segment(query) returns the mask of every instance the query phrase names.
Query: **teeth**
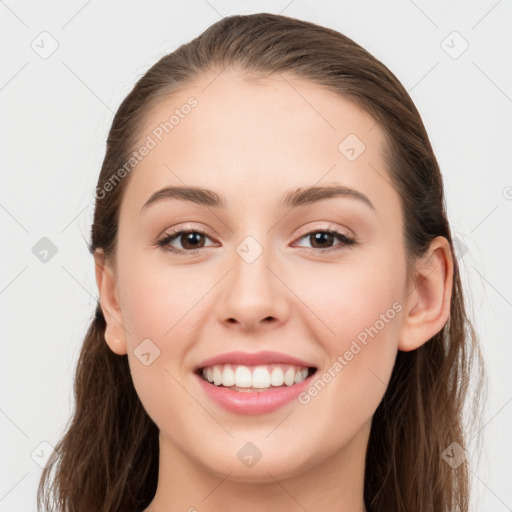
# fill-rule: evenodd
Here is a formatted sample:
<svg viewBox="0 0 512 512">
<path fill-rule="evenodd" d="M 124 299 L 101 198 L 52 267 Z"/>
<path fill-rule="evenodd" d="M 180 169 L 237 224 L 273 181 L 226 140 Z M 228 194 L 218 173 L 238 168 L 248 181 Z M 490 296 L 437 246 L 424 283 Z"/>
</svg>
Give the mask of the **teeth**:
<svg viewBox="0 0 512 512">
<path fill-rule="evenodd" d="M 279 386 L 283 385 L 284 381 L 284 375 L 282 369 L 277 367 L 272 370 L 270 381 L 272 386 Z"/>
<path fill-rule="evenodd" d="M 242 366 L 237 366 L 235 373 L 235 385 L 238 387 L 251 387 L 252 383 L 252 377 L 251 372 L 248 367 Z"/>
<path fill-rule="evenodd" d="M 228 365 L 225 365 L 222 375 L 222 384 L 225 386 L 231 386 L 235 385 L 236 380 L 235 373 L 232 368 Z"/>
<path fill-rule="evenodd" d="M 204 368 L 202 371 L 203 378 L 217 386 L 244 388 L 266 389 L 271 387 L 288 386 L 299 383 L 306 379 L 308 374 L 308 368 L 289 365 L 283 365 L 275 364 L 250 367 L 242 365 L 235 365 L 225 364 Z"/>
<path fill-rule="evenodd" d="M 266 388 L 270 387 L 271 383 L 270 376 L 269 372 L 265 366 L 259 366 L 254 369 L 252 376 L 252 387 L 257 388 Z"/>
</svg>

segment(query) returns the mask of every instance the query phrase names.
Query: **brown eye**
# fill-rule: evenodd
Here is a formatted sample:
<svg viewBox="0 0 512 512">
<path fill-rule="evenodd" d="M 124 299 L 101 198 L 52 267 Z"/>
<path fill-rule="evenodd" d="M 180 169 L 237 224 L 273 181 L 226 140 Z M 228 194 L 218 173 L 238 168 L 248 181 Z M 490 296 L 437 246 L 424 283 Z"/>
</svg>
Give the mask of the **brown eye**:
<svg viewBox="0 0 512 512">
<path fill-rule="evenodd" d="M 187 232 L 182 234 L 178 237 L 184 249 L 193 250 L 204 246 L 204 234 L 197 232 Z"/>
<path fill-rule="evenodd" d="M 335 229 L 330 228 L 328 229 L 318 230 L 307 233 L 300 238 L 308 240 L 311 245 L 310 253 L 323 253 L 340 250 L 347 246 L 352 246 L 357 244 L 356 240 Z M 341 241 L 338 244 L 332 245 L 337 240 Z"/>
<path fill-rule="evenodd" d="M 322 249 L 327 248 L 323 246 L 326 244 L 330 246 L 335 240 L 335 236 L 332 233 L 325 231 L 321 232 L 316 232 L 309 235 L 311 244 L 312 244 L 313 248 Z"/>
<path fill-rule="evenodd" d="M 201 231 L 195 230 L 180 230 L 173 233 L 168 234 L 162 239 L 158 241 L 158 245 L 165 250 L 176 253 L 180 253 L 193 254 L 205 247 L 205 241 L 209 238 L 207 234 Z M 172 244 L 175 244 L 178 243 L 181 247 L 176 247 Z"/>
</svg>

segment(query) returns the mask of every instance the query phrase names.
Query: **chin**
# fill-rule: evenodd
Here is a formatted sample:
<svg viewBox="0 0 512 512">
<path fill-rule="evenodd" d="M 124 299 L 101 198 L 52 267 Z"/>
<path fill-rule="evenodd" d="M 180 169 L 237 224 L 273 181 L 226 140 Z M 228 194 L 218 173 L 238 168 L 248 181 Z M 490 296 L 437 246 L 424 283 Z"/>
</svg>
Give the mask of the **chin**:
<svg viewBox="0 0 512 512">
<path fill-rule="evenodd" d="M 202 461 L 208 471 L 222 478 L 241 483 L 273 483 L 277 480 L 284 480 L 295 476 L 315 466 L 321 460 L 315 461 L 316 457 L 312 454 L 309 458 L 300 449 L 292 449 L 292 453 L 278 453 L 274 450 L 267 454 L 263 449 L 258 456 L 256 449 L 247 443 L 233 458 L 219 457 L 212 453 L 212 461 Z M 253 451 L 253 460 L 247 455 Z M 299 461 L 298 454 L 302 457 Z"/>
</svg>

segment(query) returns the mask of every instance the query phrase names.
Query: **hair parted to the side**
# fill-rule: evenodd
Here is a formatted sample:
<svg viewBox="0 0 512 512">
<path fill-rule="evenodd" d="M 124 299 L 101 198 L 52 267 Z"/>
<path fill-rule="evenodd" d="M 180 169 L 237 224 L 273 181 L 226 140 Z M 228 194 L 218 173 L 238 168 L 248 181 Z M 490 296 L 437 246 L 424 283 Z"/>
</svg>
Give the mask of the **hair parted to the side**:
<svg viewBox="0 0 512 512">
<path fill-rule="evenodd" d="M 339 32 L 312 23 L 280 15 L 263 13 L 227 17 L 209 27 L 203 34 L 160 59 L 139 80 L 116 112 L 108 137 L 106 152 L 96 190 L 101 190 L 128 159 L 149 109 L 203 74 L 232 69 L 253 78 L 280 74 L 309 80 L 350 100 L 376 118 L 387 139 L 386 166 L 401 201 L 404 238 L 408 264 L 412 270 L 415 258 L 423 255 L 433 237 L 444 236 L 450 243 L 454 260 L 453 288 L 449 321 L 439 333 L 415 351 L 398 353 L 389 385 L 374 415 L 366 457 L 364 497 L 366 507 L 373 512 L 424 512 L 469 511 L 471 480 L 467 461 L 453 469 L 441 455 L 454 441 L 466 449 L 471 422 L 464 428 L 463 420 L 478 422 L 485 372 L 478 339 L 466 311 L 460 274 L 445 208 L 442 177 L 422 120 L 408 93 L 391 71 L 362 47 Z M 42 474 L 37 495 L 38 510 L 66 512 L 135 512 L 146 508 L 156 492 L 158 472 L 158 429 L 144 410 L 132 382 L 127 357 L 112 353 L 104 339 L 105 323 L 99 303 L 83 343 L 74 380 L 75 409 L 71 421 Z M 126 176 L 104 198 L 97 195 L 89 251 L 101 248 L 109 258 L 115 254 L 119 213 L 123 193 L 130 176 Z M 469 407 L 468 416 L 463 418 L 464 407 Z"/>
</svg>

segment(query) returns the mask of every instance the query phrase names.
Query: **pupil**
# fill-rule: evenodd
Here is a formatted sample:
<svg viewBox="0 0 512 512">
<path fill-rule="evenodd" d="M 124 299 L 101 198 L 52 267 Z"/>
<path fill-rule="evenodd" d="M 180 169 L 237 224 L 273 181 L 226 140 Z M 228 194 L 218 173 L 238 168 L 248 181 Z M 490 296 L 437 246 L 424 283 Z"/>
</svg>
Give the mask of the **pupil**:
<svg viewBox="0 0 512 512">
<path fill-rule="evenodd" d="M 182 235 L 186 238 L 185 239 L 186 242 L 182 245 L 186 248 L 187 244 L 191 244 L 191 248 L 197 248 L 197 243 L 193 243 L 198 242 L 197 237 L 202 237 L 202 234 L 198 233 L 189 233 L 185 235 Z"/>
<path fill-rule="evenodd" d="M 326 244 L 324 243 L 326 243 L 325 237 L 327 237 L 327 241 L 331 242 L 333 237 L 333 234 L 326 232 L 319 232 L 313 235 L 315 244 L 316 243 L 318 242 Z M 324 239 L 323 241 L 321 240 Z"/>
</svg>

